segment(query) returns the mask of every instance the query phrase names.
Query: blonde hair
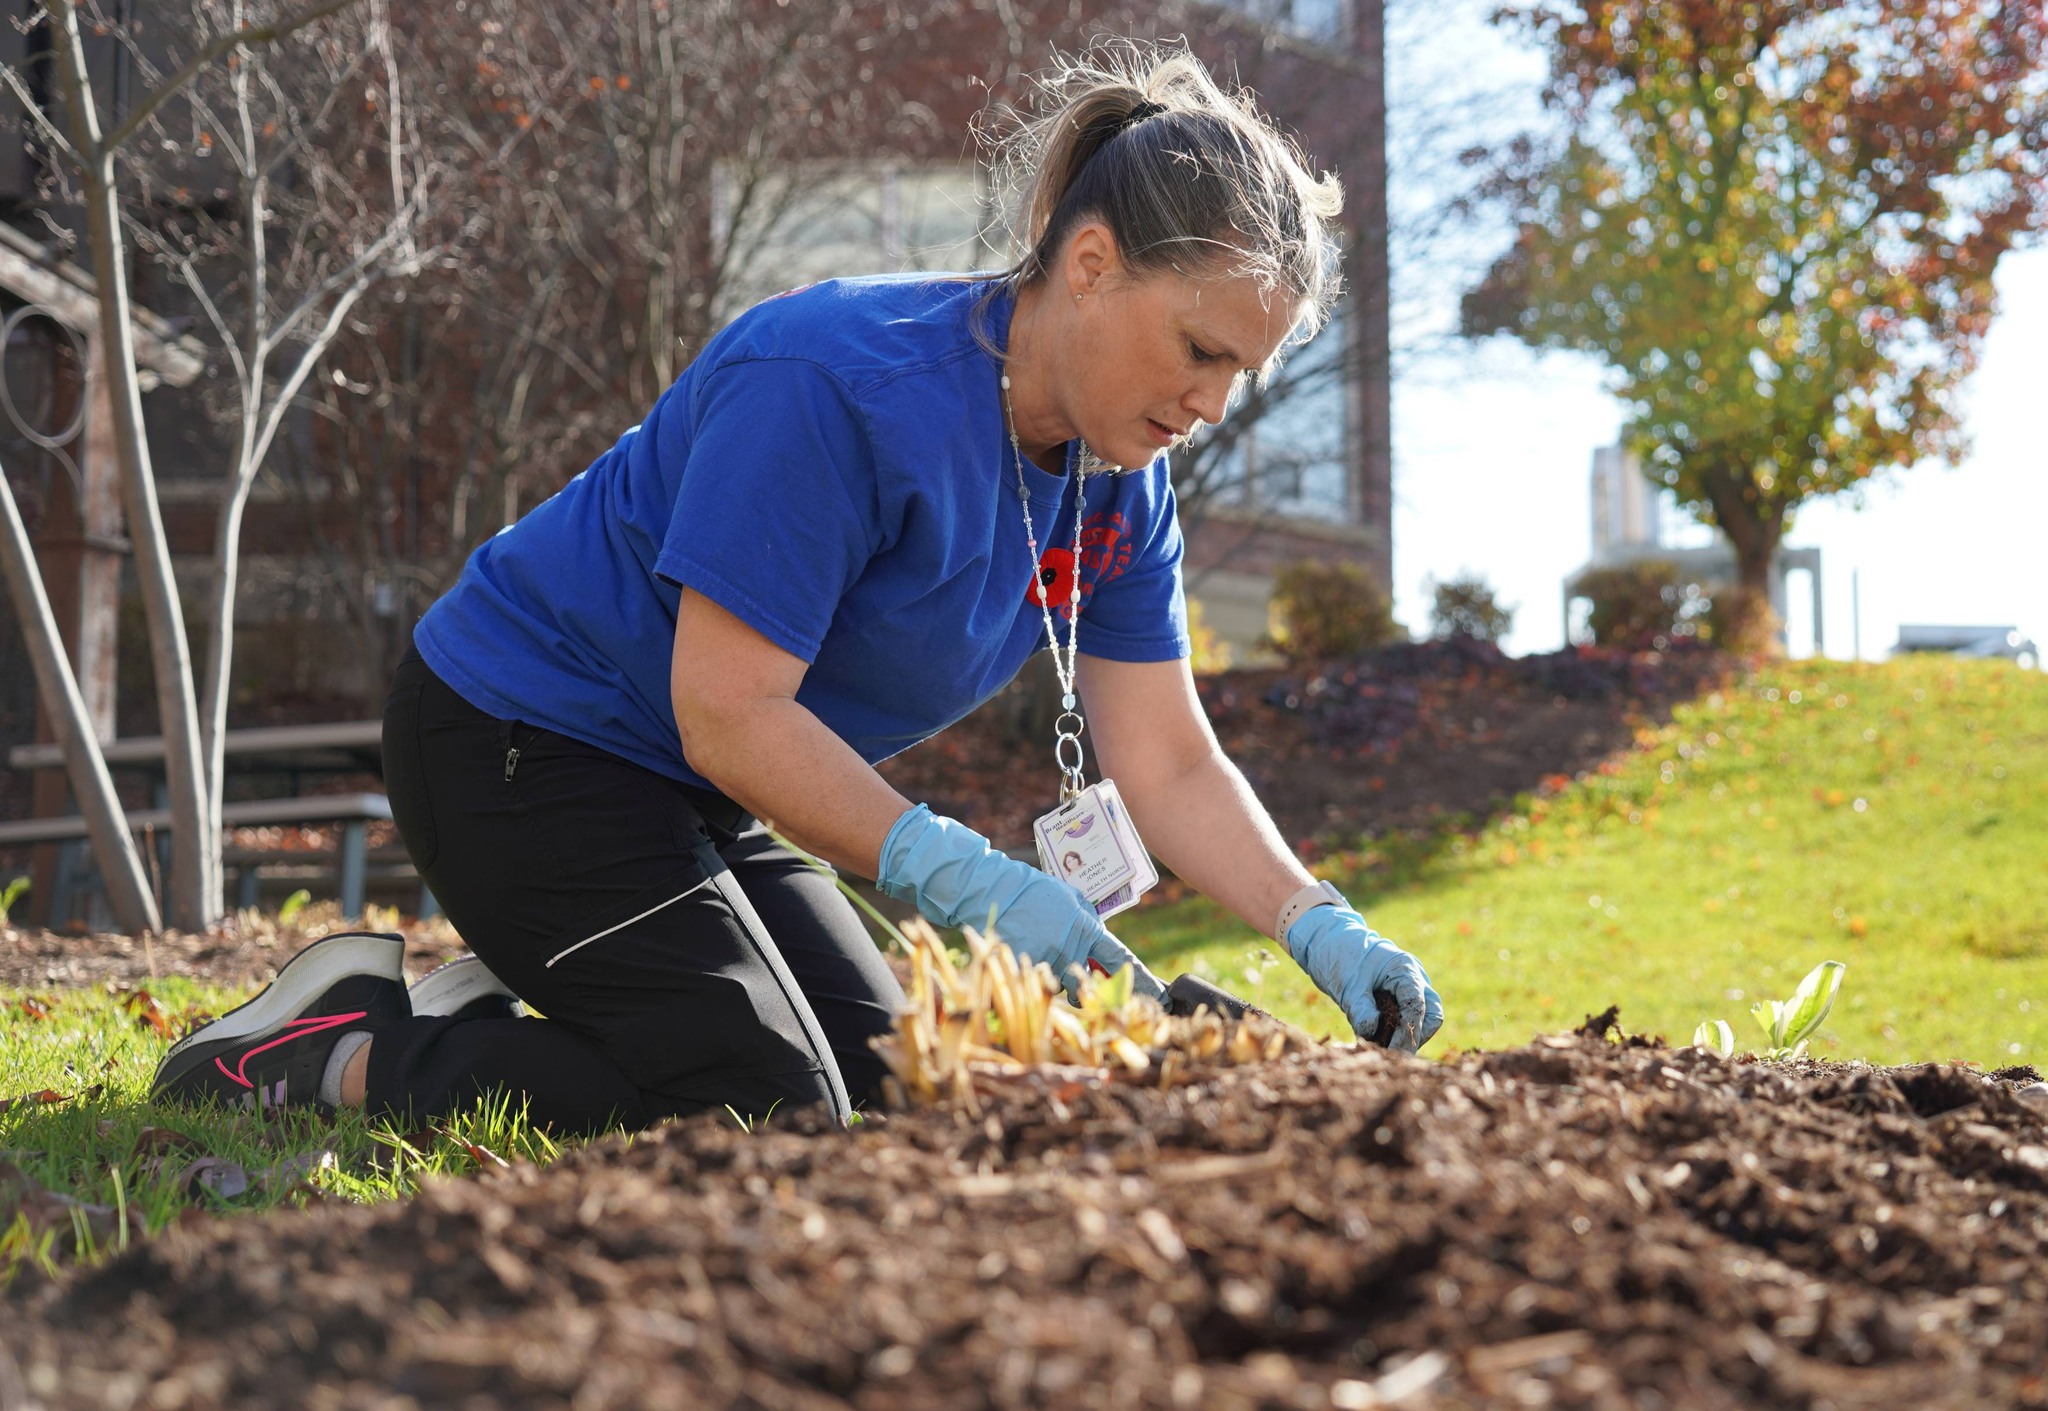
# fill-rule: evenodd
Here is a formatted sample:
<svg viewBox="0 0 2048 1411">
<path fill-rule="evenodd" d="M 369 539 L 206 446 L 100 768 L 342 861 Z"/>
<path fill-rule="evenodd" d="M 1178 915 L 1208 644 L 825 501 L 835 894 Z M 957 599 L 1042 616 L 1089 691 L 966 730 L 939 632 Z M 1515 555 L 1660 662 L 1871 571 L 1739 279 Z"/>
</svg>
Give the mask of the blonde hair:
<svg viewBox="0 0 2048 1411">
<path fill-rule="evenodd" d="M 1303 312 L 1296 336 L 1306 338 L 1322 325 L 1340 290 L 1332 224 L 1342 209 L 1342 186 L 1334 174 L 1313 174 L 1303 154 L 1258 110 L 1249 92 L 1226 92 L 1186 49 L 1118 40 L 1102 42 L 1037 79 L 1034 112 L 1009 114 L 1014 124 L 998 141 L 994 172 L 1009 207 L 1016 260 L 1005 273 L 1007 284 L 1018 286 L 1046 277 L 1079 224 L 1099 218 L 1113 234 L 1126 269 L 1139 276 L 1168 271 L 1198 278 L 1246 276 L 1296 302 Z"/>
</svg>

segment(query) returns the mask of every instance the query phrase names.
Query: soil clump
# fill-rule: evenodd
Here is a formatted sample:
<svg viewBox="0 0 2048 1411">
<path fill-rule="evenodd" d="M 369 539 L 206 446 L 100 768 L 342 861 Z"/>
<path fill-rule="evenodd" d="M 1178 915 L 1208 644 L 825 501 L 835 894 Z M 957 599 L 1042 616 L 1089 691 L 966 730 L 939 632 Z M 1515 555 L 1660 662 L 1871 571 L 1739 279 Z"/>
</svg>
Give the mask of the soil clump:
<svg viewBox="0 0 2048 1411">
<path fill-rule="evenodd" d="M 575 1151 L 556 1165 L 432 1182 L 415 1202 L 361 1208 L 334 1202 L 262 1218 L 194 1220 L 100 1268 L 0 1296 L 0 1375 L 54 1411 L 85 1406 L 439 1406 L 997 1408 L 1423 1407 L 1748 1408 L 2048 1407 L 2040 1350 L 2048 1340 L 2048 1113 L 2014 1093 L 2030 1072 L 1740 1061 L 1617 1035 L 1611 1014 L 1575 1033 L 1433 1063 L 1370 1048 L 1328 1049 L 1156 1086 L 1033 1073 L 983 1094 L 983 1114 L 921 1109 L 839 1131 L 813 1111 L 745 1131 L 710 1115 Z"/>
</svg>

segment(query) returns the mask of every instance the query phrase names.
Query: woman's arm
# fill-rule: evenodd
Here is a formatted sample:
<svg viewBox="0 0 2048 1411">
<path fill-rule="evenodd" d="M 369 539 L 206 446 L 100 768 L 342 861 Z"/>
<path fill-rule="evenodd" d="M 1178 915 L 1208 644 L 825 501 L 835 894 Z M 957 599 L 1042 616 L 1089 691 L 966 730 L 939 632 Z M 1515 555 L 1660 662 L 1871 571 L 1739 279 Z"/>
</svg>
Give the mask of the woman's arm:
<svg viewBox="0 0 2048 1411">
<path fill-rule="evenodd" d="M 1219 747 L 1199 701 L 1188 662 L 1127 663 L 1081 654 L 1079 676 L 1089 739 L 1104 775 L 1113 777 L 1148 848 L 1178 876 L 1234 913 L 1260 933 L 1271 935 L 1280 909 L 1293 894 L 1315 881 L 1292 853 L 1245 780 Z"/>
<path fill-rule="evenodd" d="M 829 862 L 863 877 L 878 877 L 883 840 L 911 804 L 794 697 L 809 667 L 729 612 L 694 590 L 684 589 L 679 606 L 671 669 L 671 694 L 685 758 L 690 767 L 761 820 L 769 820 L 796 843 Z"/>
<path fill-rule="evenodd" d="M 986 924 L 995 916 L 999 933 L 1021 954 L 1046 962 L 1070 985 L 1080 964 L 1092 960 L 1112 971 L 1131 964 L 1143 992 L 1161 996 L 1165 988 L 1106 929 L 1078 890 L 996 850 L 970 828 L 911 805 L 794 697 L 808 668 L 801 661 L 704 596 L 685 589 L 679 607 L 671 671 L 671 693 L 685 758 L 692 768 L 759 818 L 768 819 L 800 846 L 849 871 L 873 878 L 888 895 L 911 903 L 938 925 Z"/>
<path fill-rule="evenodd" d="M 1130 664 L 1083 656 L 1079 665 L 1090 725 L 1104 770 L 1112 774 L 1151 850 L 1181 877 L 1234 912 L 1262 934 L 1274 935 L 1282 906 L 1311 881 L 1235 767 L 1223 756 L 1206 721 L 1186 662 Z M 1373 931 L 1349 904 L 1322 904 L 1319 897 L 1276 938 L 1322 991 L 1336 1001 L 1357 1033 L 1412 1052 L 1428 1041 L 1442 1023 L 1442 1003 L 1418 960 Z M 1378 996 L 1390 995 L 1401 1016 L 1385 1033 Z"/>
</svg>

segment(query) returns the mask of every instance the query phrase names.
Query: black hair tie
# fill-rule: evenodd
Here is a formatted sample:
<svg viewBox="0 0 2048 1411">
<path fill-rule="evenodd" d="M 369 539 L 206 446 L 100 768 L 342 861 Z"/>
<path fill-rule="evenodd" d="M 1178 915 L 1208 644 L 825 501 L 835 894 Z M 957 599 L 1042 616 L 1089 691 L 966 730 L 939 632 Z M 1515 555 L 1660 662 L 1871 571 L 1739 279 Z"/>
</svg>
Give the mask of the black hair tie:
<svg viewBox="0 0 2048 1411">
<path fill-rule="evenodd" d="M 1129 112 L 1115 130 L 1120 133 L 1152 117 L 1160 115 L 1169 111 L 1165 105 L 1154 101 L 1142 101 Z"/>
</svg>

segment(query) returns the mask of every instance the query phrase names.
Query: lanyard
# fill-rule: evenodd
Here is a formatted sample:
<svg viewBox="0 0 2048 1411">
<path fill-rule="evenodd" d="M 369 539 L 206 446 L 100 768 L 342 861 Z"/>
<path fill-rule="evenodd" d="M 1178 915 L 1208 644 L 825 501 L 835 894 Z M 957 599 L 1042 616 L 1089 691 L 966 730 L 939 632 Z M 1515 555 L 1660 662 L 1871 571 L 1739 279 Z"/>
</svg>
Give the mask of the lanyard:
<svg viewBox="0 0 2048 1411">
<path fill-rule="evenodd" d="M 1076 686 L 1077 647 L 1081 592 L 1083 511 L 1085 507 L 1085 466 L 1088 456 L 1084 445 L 1074 464 L 1076 483 L 1072 577 L 1069 601 L 1069 629 L 1064 655 L 1051 613 L 1032 517 L 1028 490 L 1010 395 L 1010 378 L 1003 373 L 1001 381 L 1006 424 L 1016 472 L 1020 507 L 1024 520 L 1036 599 L 1040 607 L 1062 695 L 1062 711 L 1055 723 L 1055 761 L 1061 773 L 1060 799 L 1064 802 L 1077 796 L 1086 785 L 1084 769 L 1085 753 L 1080 739 L 1086 723 L 1079 713 Z"/>
</svg>

